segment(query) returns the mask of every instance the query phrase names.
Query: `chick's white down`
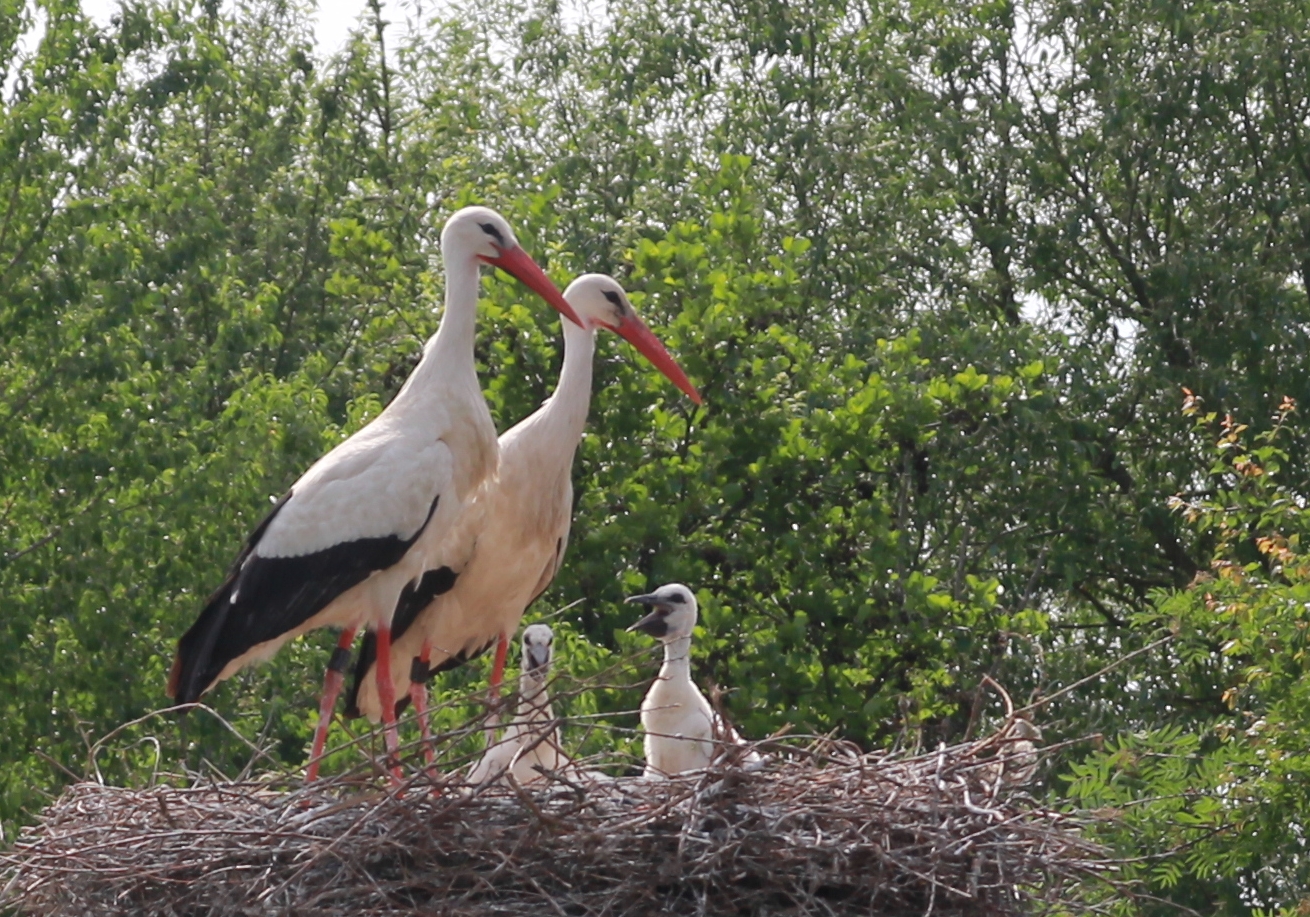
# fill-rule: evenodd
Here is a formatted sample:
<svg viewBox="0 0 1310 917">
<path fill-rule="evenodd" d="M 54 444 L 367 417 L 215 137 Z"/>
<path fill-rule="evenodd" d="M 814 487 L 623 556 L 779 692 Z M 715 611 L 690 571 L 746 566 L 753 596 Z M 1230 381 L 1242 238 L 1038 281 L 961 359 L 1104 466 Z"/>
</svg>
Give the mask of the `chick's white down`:
<svg viewBox="0 0 1310 917">
<path fill-rule="evenodd" d="M 559 772 L 572 763 L 561 749 L 547 687 L 550 678 L 553 656 L 553 632 L 547 624 L 533 624 L 524 629 L 522 640 L 522 662 L 519 690 L 519 702 L 514 719 L 506 729 L 502 739 L 491 746 L 470 773 L 468 783 L 476 785 L 504 779 L 507 772 L 521 785 L 539 783 L 548 779 L 546 772 Z"/>
<path fill-rule="evenodd" d="M 630 597 L 627 601 L 652 607 L 651 612 L 628 629 L 642 631 L 661 640 L 664 646 L 664 660 L 658 675 L 641 703 L 641 723 L 644 733 L 645 777 L 649 779 L 666 777 L 707 767 L 719 756 L 724 744 L 743 744 L 742 739 L 716 712 L 691 678 L 690 665 L 691 636 L 698 618 L 698 604 L 689 587 L 676 583 L 663 586 L 650 594 Z M 759 758 L 752 751 L 746 760 L 755 762 Z"/>
</svg>

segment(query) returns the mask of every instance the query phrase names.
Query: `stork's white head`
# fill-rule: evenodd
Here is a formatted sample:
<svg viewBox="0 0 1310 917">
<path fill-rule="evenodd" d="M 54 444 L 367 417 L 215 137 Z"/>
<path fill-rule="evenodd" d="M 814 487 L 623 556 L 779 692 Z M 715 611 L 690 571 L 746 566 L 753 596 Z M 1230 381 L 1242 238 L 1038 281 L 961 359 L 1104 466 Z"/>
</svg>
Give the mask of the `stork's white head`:
<svg viewBox="0 0 1310 917">
<path fill-rule="evenodd" d="M 442 252 L 447 264 L 467 259 L 475 259 L 500 268 L 516 277 L 569 319 L 580 325 L 581 321 L 555 285 L 521 247 L 507 221 L 495 211 L 485 207 L 474 206 L 461 209 L 449 218 L 441 235 Z"/>
<path fill-rule="evenodd" d="M 538 623 L 525 627 L 522 638 L 522 672 L 544 680 L 548 677 L 553 653 L 553 631 L 547 624 Z"/>
<path fill-rule="evenodd" d="M 691 635 L 698 618 L 698 606 L 694 593 L 684 585 L 675 583 L 662 586 L 652 593 L 628 597 L 625 602 L 654 606 L 650 613 L 629 627 L 628 632 L 639 630 L 668 643 Z"/>
<path fill-rule="evenodd" d="M 489 262 L 500 256 L 504 251 L 520 247 L 513 231 L 506 220 L 496 211 L 480 206 L 470 206 L 457 211 L 447 221 L 441 235 L 442 252 L 463 257 L 472 257 Z"/>
<path fill-rule="evenodd" d="M 620 335 L 634 345 L 648 360 L 697 404 L 702 403 L 700 395 L 658 339 L 637 315 L 622 286 L 612 277 L 602 274 L 584 274 L 575 279 L 565 290 L 564 297 L 579 316 L 581 326 L 589 331 L 602 327 Z"/>
<path fill-rule="evenodd" d="M 628 320 L 636 314 L 623 287 L 612 276 L 596 273 L 589 273 L 578 276 L 565 290 L 564 295 L 581 319 L 583 327 L 592 330 L 601 326 L 616 331 Z"/>
</svg>

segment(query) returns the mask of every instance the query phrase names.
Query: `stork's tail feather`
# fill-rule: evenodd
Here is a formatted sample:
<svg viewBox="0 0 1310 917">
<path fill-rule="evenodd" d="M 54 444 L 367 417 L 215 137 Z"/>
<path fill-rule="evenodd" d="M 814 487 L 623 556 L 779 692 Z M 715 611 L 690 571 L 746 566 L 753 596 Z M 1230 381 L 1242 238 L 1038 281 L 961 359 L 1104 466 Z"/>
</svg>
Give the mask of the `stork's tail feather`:
<svg viewBox="0 0 1310 917">
<path fill-rule="evenodd" d="M 217 677 L 222 667 L 216 668 L 213 659 L 214 648 L 225 621 L 231 604 L 229 598 L 235 577 L 230 577 L 209 600 L 196 621 L 180 639 L 166 689 L 169 697 L 179 704 L 195 703 L 201 697 Z"/>
<path fill-rule="evenodd" d="M 214 667 L 212 656 L 219 636 L 226 621 L 231 604 L 231 596 L 244 564 L 273 520 L 293 495 L 293 488 L 283 494 L 259 523 L 246 541 L 221 584 L 210 597 L 197 620 L 180 639 L 166 689 L 168 696 L 178 704 L 195 703 L 218 676 L 222 667 Z"/>
<path fill-rule="evenodd" d="M 360 692 L 366 678 L 377 677 L 373 674 L 377 656 L 377 641 L 375 633 L 370 630 L 366 634 L 359 653 L 352 679 L 346 697 L 344 717 L 350 719 L 358 718 L 364 715 L 364 711 L 359 707 Z M 395 702 L 395 711 L 397 716 L 411 704 L 411 698 L 408 691 L 397 695 Z M 407 665 L 405 671 L 413 673 L 412 666 Z M 428 672 L 425 682 L 432 676 Z"/>
<path fill-rule="evenodd" d="M 368 631 L 365 636 L 356 664 L 351 683 L 347 692 L 344 716 L 350 720 L 363 716 L 365 712 L 359 707 L 360 692 L 366 678 L 375 678 L 373 671 L 377 656 L 377 642 L 375 633 Z M 411 698 L 408 691 L 397 695 L 395 702 L 395 711 L 397 716 L 411 704 Z M 405 671 L 417 675 L 412 665 L 407 664 Z M 429 681 L 433 673 L 429 671 L 423 679 L 424 682 Z"/>
<path fill-rule="evenodd" d="M 180 654 L 175 654 L 174 660 L 172 664 L 166 688 L 166 695 L 172 699 L 176 699 L 178 694 L 178 689 L 181 678 L 183 666 L 183 662 Z"/>
<path fill-rule="evenodd" d="M 376 659 L 376 637 L 371 629 L 366 633 L 357 658 L 352 680 L 346 695 L 344 716 L 350 720 L 364 715 L 358 705 L 361 686 L 371 670 Z M 397 698 L 397 714 L 401 708 L 401 698 Z M 407 695 L 404 700 L 408 700 Z"/>
</svg>

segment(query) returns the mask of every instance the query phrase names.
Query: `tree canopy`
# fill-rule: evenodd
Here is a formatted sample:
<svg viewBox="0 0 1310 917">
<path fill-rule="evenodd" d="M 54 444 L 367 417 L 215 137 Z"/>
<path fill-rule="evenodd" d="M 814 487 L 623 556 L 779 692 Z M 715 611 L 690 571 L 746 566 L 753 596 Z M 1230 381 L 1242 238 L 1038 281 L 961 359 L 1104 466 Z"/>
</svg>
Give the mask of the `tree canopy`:
<svg viewBox="0 0 1310 917">
<path fill-rule="evenodd" d="M 74 0 L 0 0 L 0 819 L 7 840 L 69 779 L 86 771 L 93 741 L 161 706 L 171 649 L 273 498 L 327 449 L 371 419 L 398 389 L 439 320 L 438 235 L 447 214 L 475 201 L 498 207 L 561 285 L 581 271 L 612 272 L 706 397 L 698 409 L 612 338 L 598 342 L 595 400 L 576 466 L 573 537 L 561 574 L 530 615 L 582 601 L 556 619 L 580 675 L 635 649 L 621 597 L 675 579 L 697 588 L 703 614 L 695 648 L 697 677 L 732 689 L 725 702 L 746 734 L 833 731 L 866 747 L 957 741 L 999 715 L 984 674 L 1028 702 L 1098 673 L 1036 714 L 1049 741 L 1074 740 L 1043 775 L 1051 798 L 1119 812 L 1102 835 L 1130 855 L 1149 899 L 1218 914 L 1293 912 L 1310 899 L 1305 843 L 1307 747 L 1305 522 L 1310 431 L 1296 407 L 1310 398 L 1310 24 L 1304 4 L 1287 0 L 981 0 L 977 1 L 616 0 L 587 9 L 547 0 L 458 0 L 404 28 L 382 29 L 376 8 L 339 55 L 315 52 L 307 7 L 282 0 L 126 0 L 108 27 L 90 21 Z M 529 414 L 553 387 L 560 353 L 557 319 L 506 277 L 483 277 L 478 372 L 500 430 Z M 291 766 L 304 761 L 330 636 L 319 634 L 222 686 L 209 699 L 238 731 Z M 240 770 L 249 748 L 214 720 L 193 716 L 131 726 L 98 762 L 107 779 L 138 780 L 158 763 Z M 589 712 L 632 710 L 637 698 L 610 691 L 586 700 Z M 440 682 L 453 693 L 477 673 L 462 671 Z"/>
</svg>

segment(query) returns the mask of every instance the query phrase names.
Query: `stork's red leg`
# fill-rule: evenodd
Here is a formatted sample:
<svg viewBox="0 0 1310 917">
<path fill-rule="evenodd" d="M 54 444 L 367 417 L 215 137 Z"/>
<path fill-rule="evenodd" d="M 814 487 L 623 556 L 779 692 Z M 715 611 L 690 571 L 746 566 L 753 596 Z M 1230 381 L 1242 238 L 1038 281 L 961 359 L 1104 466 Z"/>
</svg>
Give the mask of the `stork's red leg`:
<svg viewBox="0 0 1310 917">
<path fill-rule="evenodd" d="M 491 748 L 496 743 L 495 734 L 496 727 L 495 723 L 496 713 L 499 706 L 500 688 L 502 683 L 508 648 L 508 636 L 502 632 L 498 640 L 489 683 L 489 705 L 491 714 L 488 718 L 485 730 L 487 748 Z"/>
<path fill-rule="evenodd" d="M 384 625 L 377 628 L 375 675 L 384 728 L 384 738 L 387 760 L 394 781 L 400 783 L 401 773 L 397 757 L 398 749 L 398 735 L 395 710 L 395 691 L 391 673 L 391 631 L 389 625 Z"/>
<path fill-rule="evenodd" d="M 344 671 L 348 664 L 357 628 L 348 628 L 342 631 L 326 670 L 320 704 L 320 713 L 318 725 L 315 732 L 309 765 L 306 776 L 306 782 L 311 782 L 317 779 L 325 744 L 336 701 L 344 682 Z"/>
<path fill-rule="evenodd" d="M 493 696 L 499 696 L 499 691 L 503 678 L 508 649 L 508 636 L 502 632 L 499 638 L 496 649 L 490 680 L 490 687 Z"/>
<path fill-rule="evenodd" d="M 425 763 L 430 766 L 434 763 L 434 752 L 431 739 L 431 733 L 426 702 L 427 698 L 426 685 L 431 655 L 431 645 L 426 639 L 422 645 L 420 655 L 413 661 L 410 678 L 409 694 L 416 713 L 422 738 Z"/>
</svg>

